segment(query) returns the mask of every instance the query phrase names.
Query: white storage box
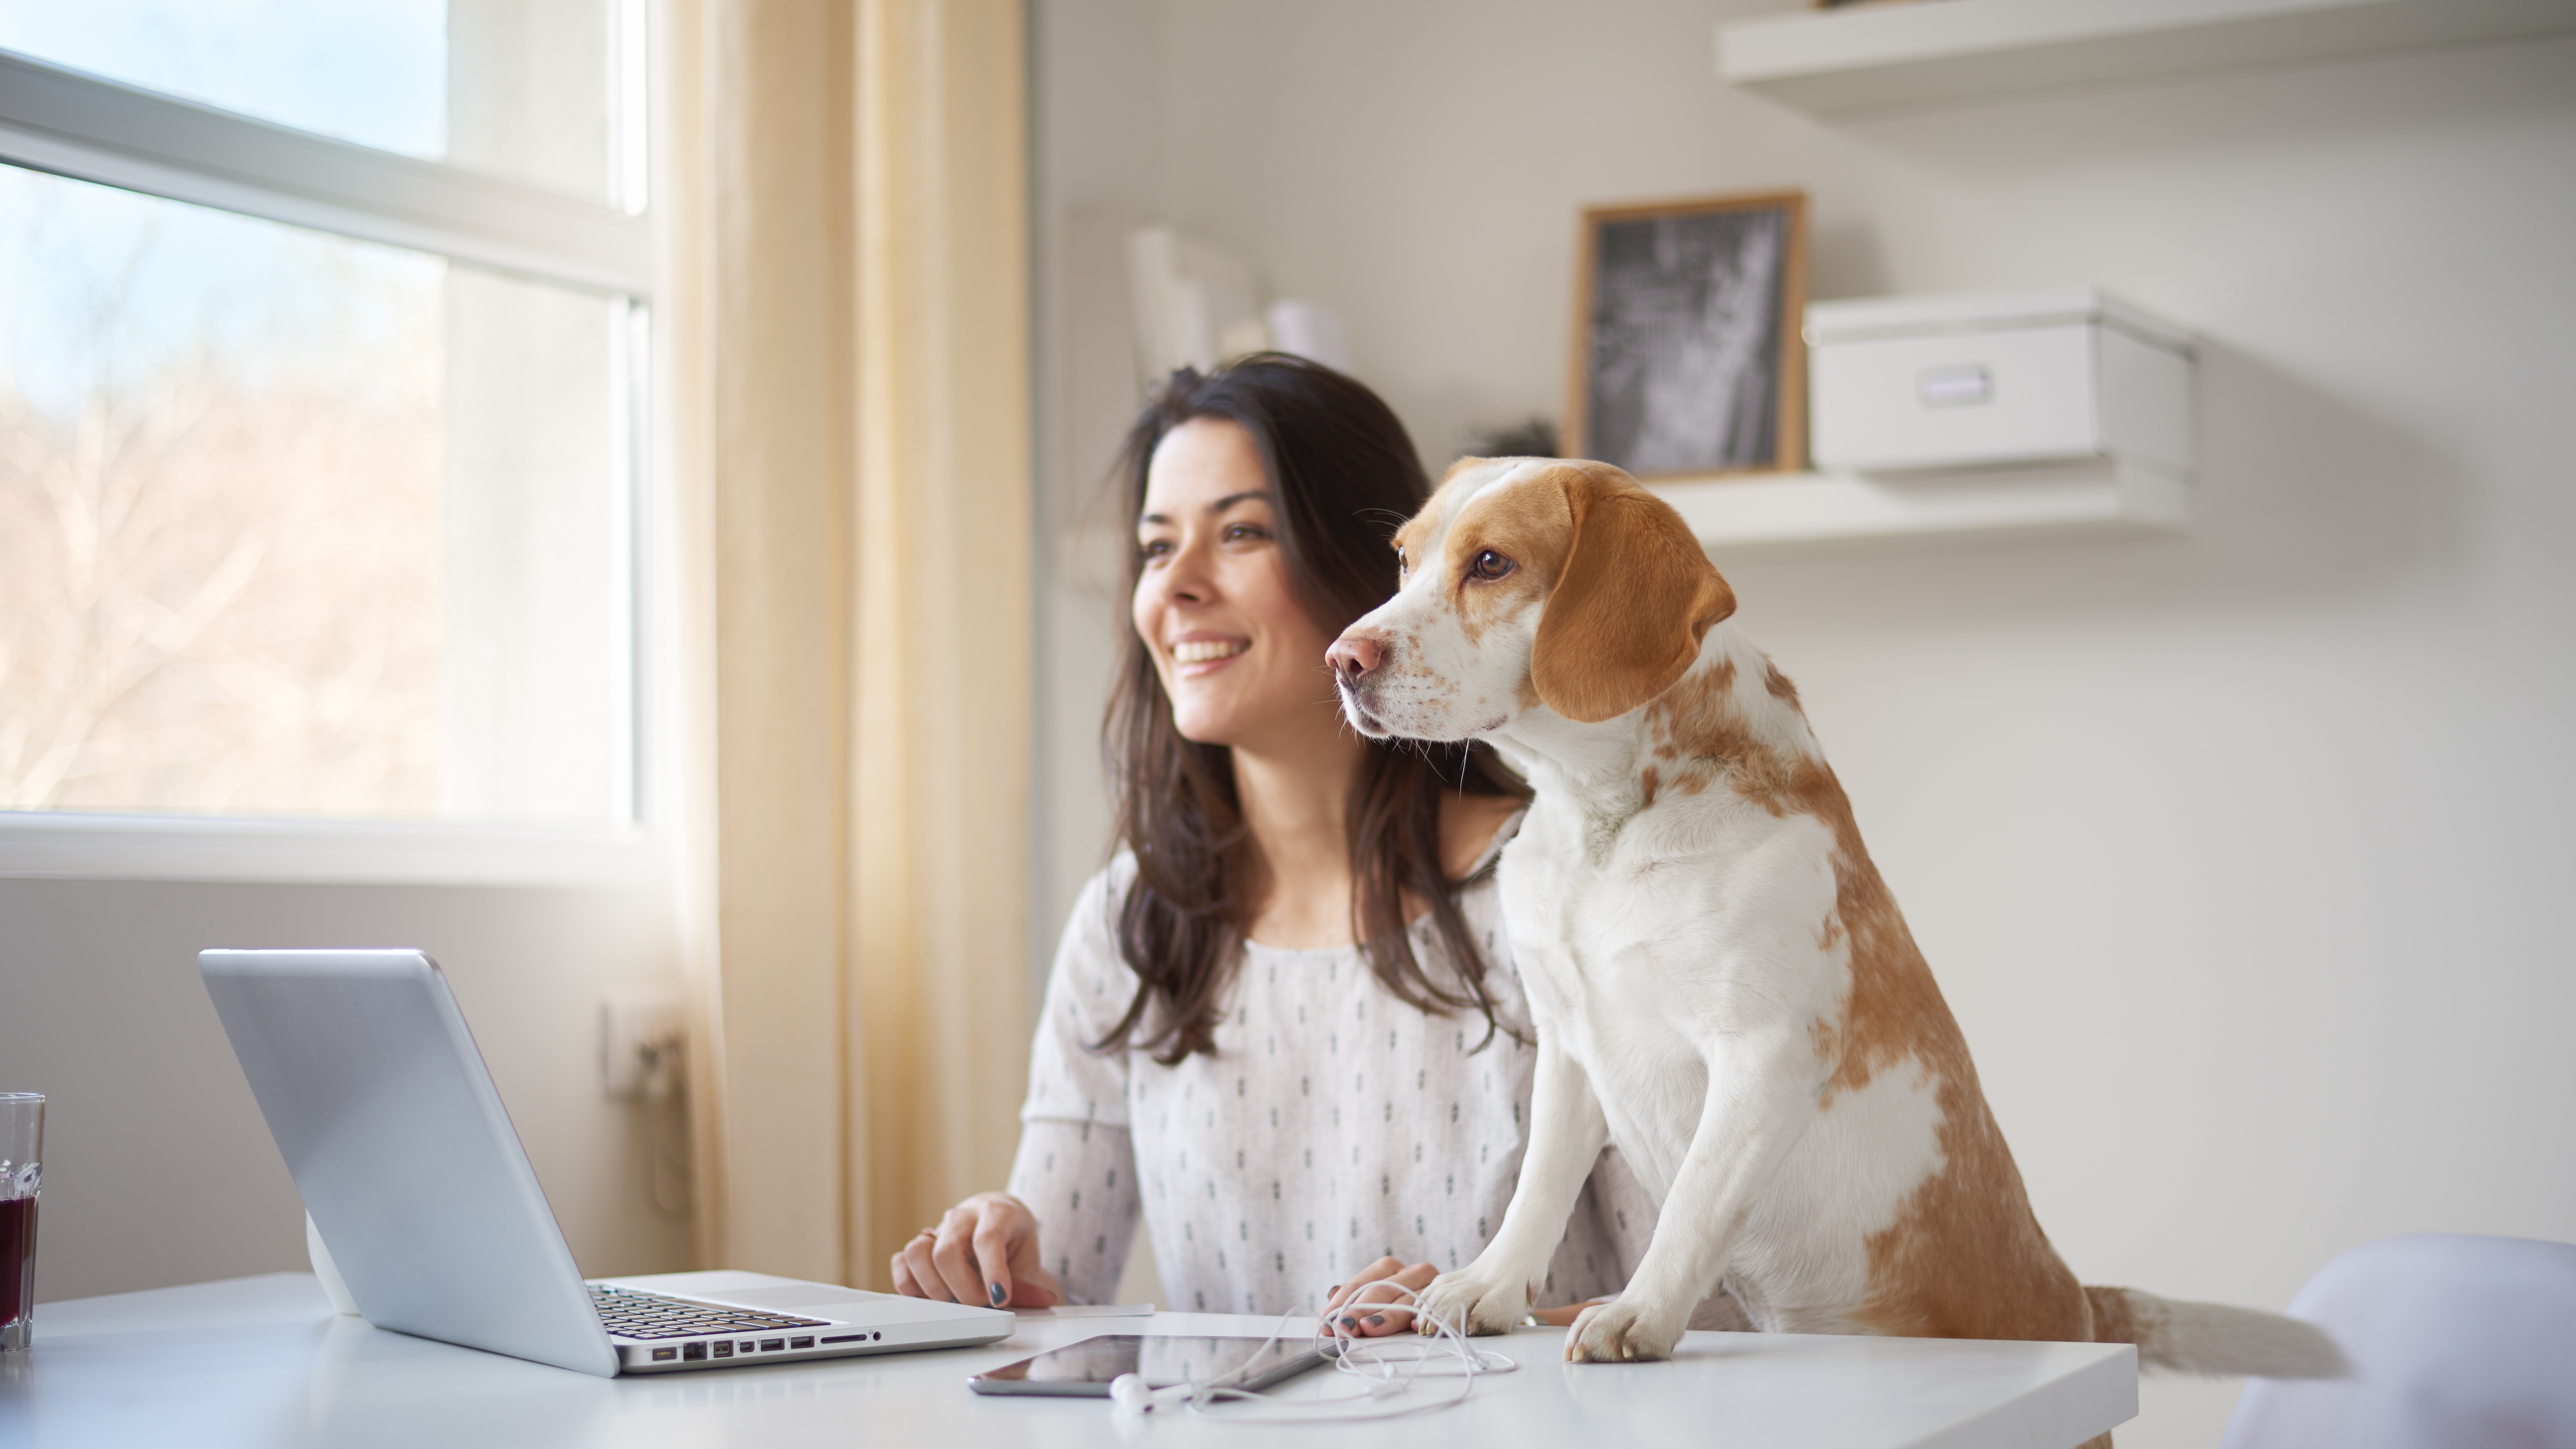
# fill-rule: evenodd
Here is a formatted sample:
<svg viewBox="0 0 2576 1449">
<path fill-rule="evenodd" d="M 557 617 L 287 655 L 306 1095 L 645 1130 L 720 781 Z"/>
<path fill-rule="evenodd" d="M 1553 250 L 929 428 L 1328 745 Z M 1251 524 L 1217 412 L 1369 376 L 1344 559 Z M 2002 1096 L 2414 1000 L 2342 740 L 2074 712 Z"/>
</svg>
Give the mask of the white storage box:
<svg viewBox="0 0 2576 1449">
<path fill-rule="evenodd" d="M 1966 468 L 2104 458 L 2183 480 L 2195 463 L 2192 403 L 2193 346 L 2189 334 L 2095 288 L 2043 292 L 1887 298 L 1810 304 L 1806 311 L 1813 463 L 1832 473 Z"/>
</svg>

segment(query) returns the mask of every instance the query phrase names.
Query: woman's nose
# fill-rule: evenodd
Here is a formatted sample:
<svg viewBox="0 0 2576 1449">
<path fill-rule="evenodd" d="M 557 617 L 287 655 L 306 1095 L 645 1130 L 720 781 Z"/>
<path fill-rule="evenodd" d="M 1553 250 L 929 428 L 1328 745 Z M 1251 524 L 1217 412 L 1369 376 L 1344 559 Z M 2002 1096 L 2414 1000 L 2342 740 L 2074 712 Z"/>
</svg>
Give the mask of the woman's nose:
<svg viewBox="0 0 2576 1449">
<path fill-rule="evenodd" d="M 1149 572 L 1139 585 L 1153 590 L 1169 601 L 1202 604 L 1209 602 L 1214 594 L 1212 572 L 1202 551 L 1193 547 L 1185 547 L 1176 551 L 1160 569 Z"/>
<path fill-rule="evenodd" d="M 1345 633 L 1327 651 L 1327 662 L 1341 684 L 1354 687 L 1382 663 L 1387 651 L 1383 641 L 1365 634 Z"/>
</svg>

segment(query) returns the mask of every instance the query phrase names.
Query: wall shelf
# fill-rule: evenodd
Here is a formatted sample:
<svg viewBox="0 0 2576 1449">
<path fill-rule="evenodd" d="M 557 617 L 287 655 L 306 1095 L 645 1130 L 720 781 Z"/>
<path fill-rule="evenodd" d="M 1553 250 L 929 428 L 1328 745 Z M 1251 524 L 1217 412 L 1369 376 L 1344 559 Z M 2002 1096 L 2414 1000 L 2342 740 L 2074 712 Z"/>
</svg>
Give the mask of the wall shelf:
<svg viewBox="0 0 2576 1449">
<path fill-rule="evenodd" d="M 2257 66 L 2299 63 L 2422 47 L 2507 40 L 2576 30 L 2576 0 L 1926 0 L 1821 13 L 1807 10 L 1720 24 L 1716 32 L 1720 78 L 1801 110 L 1828 117 L 1980 100 L 2013 93 L 2120 83 Z"/>
<path fill-rule="evenodd" d="M 2190 485 L 2158 473 L 2105 459 L 2065 465 L 1905 477 L 1805 473 L 1775 477 L 1658 481 L 1649 489 L 1678 510 L 1705 547 L 1718 551 L 1756 546 L 1912 539 L 1947 540 L 2103 536 L 2180 532 L 2188 522 Z"/>
</svg>

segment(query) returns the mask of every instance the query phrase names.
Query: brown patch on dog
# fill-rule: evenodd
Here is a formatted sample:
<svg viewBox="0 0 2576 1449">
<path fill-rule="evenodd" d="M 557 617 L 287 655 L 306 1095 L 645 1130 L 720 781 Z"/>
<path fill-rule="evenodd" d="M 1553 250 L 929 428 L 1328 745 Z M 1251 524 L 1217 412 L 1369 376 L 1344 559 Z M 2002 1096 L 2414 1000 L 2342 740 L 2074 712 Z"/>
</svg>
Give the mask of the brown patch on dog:
<svg viewBox="0 0 2576 1449">
<path fill-rule="evenodd" d="M 1761 744 L 1732 695 L 1733 674 L 1714 669 L 1695 670 L 1654 702 L 1648 721 L 1660 771 L 1697 766 L 1716 776 L 1741 797 L 1776 816 L 1807 815 L 1828 827 L 1834 839 L 1835 903 L 1817 932 L 1820 947 L 1846 943 L 1850 984 L 1832 1017 L 1810 1024 L 1810 1038 L 1831 1069 L 1819 1093 L 1819 1110 L 1830 1110 L 1837 1096 L 1865 1088 L 1880 1072 L 1912 1065 L 1929 1077 L 1943 1118 L 1937 1133 L 1942 1165 L 1908 1197 L 1892 1224 L 1866 1241 L 1872 1293 L 1857 1317 L 1869 1331 L 1906 1336 L 2081 1341 L 2096 1339 L 2094 1303 L 2050 1245 L 2030 1208 L 2025 1187 L 1981 1091 L 1963 1036 L 1864 844 L 1839 781 L 1823 762 Z M 1776 669 L 1765 669 L 1765 697 L 1775 705 L 1794 708 L 1795 694 Z"/>
<path fill-rule="evenodd" d="M 1541 698 L 1560 714 L 1579 722 L 1595 722 L 1626 713 L 1662 693 L 1691 667 L 1708 629 L 1734 611 L 1735 597 L 1677 513 L 1618 470 L 1592 465 L 1549 470 L 1564 491 L 1576 524 L 1562 571 L 1550 593 L 1533 643 L 1531 673 Z"/>
<path fill-rule="evenodd" d="M 1640 811 L 1653 807 L 1660 784 L 1660 773 L 1655 765 L 1647 765 L 1641 773 L 1641 792 Z"/>
<path fill-rule="evenodd" d="M 1872 1294 L 1860 1320 L 1876 1332 L 1907 1336 L 2083 1341 L 2093 1337 L 2086 1295 L 2035 1219 L 2022 1178 L 1984 1097 L 1963 1037 L 1888 889 L 1867 855 L 1845 797 L 1829 769 L 1814 766 L 1815 784 L 1801 793 L 1836 835 L 1837 921 L 1848 934 L 1851 980 L 1834 1034 L 1836 1050 L 1820 1106 L 1829 1106 L 1836 1093 L 1860 1090 L 1879 1072 L 1913 1062 L 1935 1079 L 1942 1168 L 1912 1193 L 1891 1225 L 1867 1240 Z"/>
<path fill-rule="evenodd" d="M 1441 568 L 1456 617 L 1469 644 L 1480 644 L 1489 627 L 1525 603 L 1532 593 L 1551 592 L 1565 564 L 1577 522 L 1565 494 L 1544 472 L 1487 488 L 1464 506 L 1441 543 L 1436 566 Z M 1515 571 L 1497 580 L 1477 580 L 1468 575 L 1471 563 L 1487 549 L 1515 562 Z"/>
<path fill-rule="evenodd" d="M 1800 709 L 1799 695 L 1793 682 L 1766 659 L 1765 664 L 1765 688 L 1772 697 L 1781 701 L 1793 709 Z"/>
<path fill-rule="evenodd" d="M 1651 747 L 1659 757 L 1676 760 L 1726 749 L 1722 738 L 1735 723 L 1730 697 L 1735 683 L 1736 668 L 1733 659 L 1721 656 L 1704 667 L 1691 669 L 1649 704 L 1646 722 Z"/>
</svg>

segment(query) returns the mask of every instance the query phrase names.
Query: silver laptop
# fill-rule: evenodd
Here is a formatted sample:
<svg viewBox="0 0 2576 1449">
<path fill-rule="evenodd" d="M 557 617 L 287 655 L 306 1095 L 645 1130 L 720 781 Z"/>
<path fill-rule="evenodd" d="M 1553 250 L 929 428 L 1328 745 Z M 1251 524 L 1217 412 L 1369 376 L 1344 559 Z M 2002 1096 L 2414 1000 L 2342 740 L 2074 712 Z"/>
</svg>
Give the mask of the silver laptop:
<svg viewBox="0 0 2576 1449">
<path fill-rule="evenodd" d="M 202 978 L 296 1185 L 355 1303 L 372 1325 L 603 1376 L 991 1343 L 1015 1331 L 1012 1313 L 747 1273 L 715 1272 L 584 1283 L 442 973 L 421 951 L 207 951 L 198 956 Z"/>
</svg>

